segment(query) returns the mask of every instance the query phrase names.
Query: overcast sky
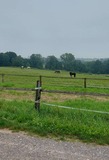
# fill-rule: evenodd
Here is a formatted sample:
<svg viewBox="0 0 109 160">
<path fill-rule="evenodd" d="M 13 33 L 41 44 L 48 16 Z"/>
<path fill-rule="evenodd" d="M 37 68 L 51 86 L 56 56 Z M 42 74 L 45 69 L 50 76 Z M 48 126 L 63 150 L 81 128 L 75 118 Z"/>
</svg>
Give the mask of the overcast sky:
<svg viewBox="0 0 109 160">
<path fill-rule="evenodd" d="M 44 57 L 51 55 L 58 57 L 63 54 L 67 52 L 67 53 L 71 53 L 77 58 L 109 58 L 109 0 L 0 0 L 0 52 L 13 51 L 18 55 L 20 55 L 23 57 L 28 57 L 33 54 L 40 54 Z"/>
</svg>

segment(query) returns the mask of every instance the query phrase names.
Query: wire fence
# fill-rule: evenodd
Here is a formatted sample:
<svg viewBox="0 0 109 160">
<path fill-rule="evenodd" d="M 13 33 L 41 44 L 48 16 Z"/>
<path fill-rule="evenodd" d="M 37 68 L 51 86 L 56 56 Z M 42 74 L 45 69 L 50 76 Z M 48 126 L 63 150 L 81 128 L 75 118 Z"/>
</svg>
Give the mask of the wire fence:
<svg viewBox="0 0 109 160">
<path fill-rule="evenodd" d="M 67 106 L 63 106 L 54 104 L 46 103 L 41 103 L 47 106 L 56 107 L 66 109 L 74 110 L 88 112 L 96 113 L 105 114 L 109 114 L 109 112 L 100 111 L 96 110 L 84 109 L 71 107 Z"/>
</svg>

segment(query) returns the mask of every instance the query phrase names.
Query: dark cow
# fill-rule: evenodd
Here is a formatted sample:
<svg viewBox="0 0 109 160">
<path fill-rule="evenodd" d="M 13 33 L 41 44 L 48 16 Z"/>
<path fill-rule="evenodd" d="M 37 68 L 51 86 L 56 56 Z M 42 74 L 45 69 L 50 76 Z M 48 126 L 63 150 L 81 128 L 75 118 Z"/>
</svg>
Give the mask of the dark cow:
<svg viewBox="0 0 109 160">
<path fill-rule="evenodd" d="M 61 73 L 61 71 L 60 70 L 56 70 L 55 73 Z"/>
<path fill-rule="evenodd" d="M 73 74 L 74 77 L 76 77 L 76 73 L 74 72 L 69 72 L 71 78 Z"/>
</svg>

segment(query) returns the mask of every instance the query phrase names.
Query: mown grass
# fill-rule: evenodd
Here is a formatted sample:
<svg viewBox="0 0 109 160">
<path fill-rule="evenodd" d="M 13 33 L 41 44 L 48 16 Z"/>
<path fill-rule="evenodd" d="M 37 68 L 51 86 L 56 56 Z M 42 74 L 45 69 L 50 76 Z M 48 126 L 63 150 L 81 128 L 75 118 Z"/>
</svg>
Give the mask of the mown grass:
<svg viewBox="0 0 109 160">
<path fill-rule="evenodd" d="M 56 137 L 60 139 L 72 139 L 70 140 L 78 139 L 87 142 L 92 142 L 100 144 L 109 144 L 109 115 L 107 114 L 94 113 L 90 112 L 86 112 L 78 110 L 74 110 L 64 109 L 56 107 L 52 107 L 41 104 L 41 109 L 39 114 L 34 108 L 34 103 L 30 101 L 10 101 L 0 100 L 0 128 L 8 128 L 14 130 L 18 130 L 25 131 L 41 135 L 42 136 L 49 136 Z M 86 100 L 67 101 L 63 104 L 64 103 L 60 103 L 63 105 L 71 106 L 79 108 L 79 107 L 83 108 L 85 107 L 88 109 L 93 109 L 105 111 L 109 111 L 109 101 L 105 102 L 96 102 L 92 100 L 88 99 L 87 100 L 85 99 Z"/>
</svg>

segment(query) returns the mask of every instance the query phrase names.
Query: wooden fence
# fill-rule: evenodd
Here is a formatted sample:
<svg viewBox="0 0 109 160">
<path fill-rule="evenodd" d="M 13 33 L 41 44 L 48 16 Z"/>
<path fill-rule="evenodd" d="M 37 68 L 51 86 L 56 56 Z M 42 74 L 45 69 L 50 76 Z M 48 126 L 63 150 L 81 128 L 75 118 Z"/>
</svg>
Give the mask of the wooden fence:
<svg viewBox="0 0 109 160">
<path fill-rule="evenodd" d="M 39 112 L 40 110 L 40 104 L 41 92 L 59 93 L 71 94 L 86 95 L 102 96 L 109 96 L 109 94 L 95 93 L 81 92 L 83 93 L 79 92 L 66 91 L 64 90 L 65 91 L 59 90 L 52 90 L 54 89 L 50 90 L 43 87 L 45 87 L 44 84 L 45 82 L 48 83 L 49 87 L 50 85 L 57 85 L 58 87 L 59 83 L 58 79 L 61 79 L 61 83 L 62 83 L 62 79 L 67 82 L 68 80 L 73 81 L 81 80 L 83 85 L 82 87 L 85 88 L 87 88 L 87 82 L 90 81 L 107 81 L 109 85 L 109 79 L 105 79 L 89 78 L 77 78 L 61 77 L 57 77 L 45 76 L 41 76 L 27 75 L 23 75 L 7 74 L 0 74 L 1 76 L 1 82 L 4 83 L 5 81 L 5 76 L 21 76 L 32 77 L 36 77 L 40 80 L 37 80 L 36 86 L 37 87 L 32 89 L 30 88 L 21 88 L 9 87 L 5 87 L 1 86 L 0 89 L 1 90 L 9 90 L 24 91 L 34 91 L 36 92 L 35 97 L 35 107 Z M 58 80 L 53 84 L 52 80 L 49 81 L 49 79 L 54 79 Z M 49 83 L 52 82 L 52 84 Z M 45 80 L 46 79 L 48 80 Z"/>
<path fill-rule="evenodd" d="M 40 76 L 40 78 L 43 83 L 44 87 L 46 86 L 44 85 L 54 86 L 58 85 L 58 86 L 60 85 L 65 86 L 63 85 L 67 86 L 71 86 L 72 88 L 72 86 L 76 87 L 89 88 L 89 87 L 96 88 L 109 88 L 109 78 L 75 78 L 65 77 L 61 77 L 45 76 Z M 53 79 L 57 79 L 54 83 Z M 52 79 L 52 81 L 50 80 L 49 82 L 49 79 Z M 61 79 L 61 81 L 58 80 Z M 46 78 L 46 82 L 45 80 Z"/>
<path fill-rule="evenodd" d="M 68 86 L 80 87 L 85 88 L 91 87 L 96 88 L 109 88 L 109 78 L 75 78 L 65 77 L 47 76 L 29 75 L 25 75 L 9 74 L 0 74 L 1 78 L 1 83 L 7 82 L 7 78 L 5 80 L 5 77 L 10 77 L 10 76 L 15 77 L 15 76 L 20 77 L 25 77 L 30 78 L 34 77 L 35 79 L 36 77 L 41 81 L 39 82 L 44 82 L 42 83 L 44 88 L 45 87 L 48 85 L 49 86 L 57 86 L 55 85 L 59 86 L 60 85 L 65 86 L 63 85 Z M 60 78 L 61 80 L 61 81 L 59 80 Z M 53 80 L 50 80 L 51 79 Z"/>
<path fill-rule="evenodd" d="M 30 75 L 24 75 L 12 74 L 0 74 L 1 78 L 1 82 L 4 83 L 5 81 L 5 76 L 9 76 L 7 77 L 11 76 L 24 77 L 38 77 L 40 76 Z"/>
</svg>

